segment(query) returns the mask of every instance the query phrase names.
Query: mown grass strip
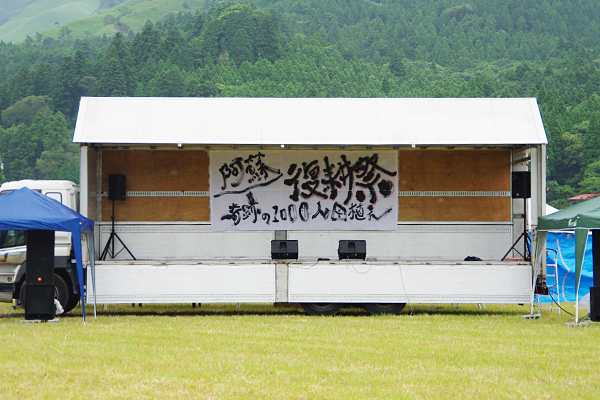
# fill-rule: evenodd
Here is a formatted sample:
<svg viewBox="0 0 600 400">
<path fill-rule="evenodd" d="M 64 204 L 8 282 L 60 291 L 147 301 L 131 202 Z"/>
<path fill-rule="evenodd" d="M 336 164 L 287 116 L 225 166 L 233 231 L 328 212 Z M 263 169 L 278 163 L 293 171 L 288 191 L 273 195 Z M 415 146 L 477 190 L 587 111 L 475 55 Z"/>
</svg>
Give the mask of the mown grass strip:
<svg viewBox="0 0 600 400">
<path fill-rule="evenodd" d="M 22 324 L 23 311 L 0 304 L 0 363 L 3 367 L 0 389 L 3 399 L 30 398 L 93 399 L 116 398 L 340 398 L 598 398 L 597 383 L 600 374 L 600 328 L 595 324 L 582 328 L 569 328 L 564 325 L 573 318 L 552 310 L 538 320 L 522 320 L 528 307 L 488 305 L 486 309 L 471 305 L 414 305 L 399 316 L 370 316 L 360 309 L 345 309 L 336 317 L 310 317 L 298 309 L 274 308 L 270 305 L 244 304 L 238 310 L 234 304 L 212 304 L 193 309 L 190 305 L 148 305 L 133 308 L 129 305 L 110 305 L 107 311 L 100 309 L 97 318 L 89 317 L 85 327 L 76 310 L 56 323 Z"/>
</svg>

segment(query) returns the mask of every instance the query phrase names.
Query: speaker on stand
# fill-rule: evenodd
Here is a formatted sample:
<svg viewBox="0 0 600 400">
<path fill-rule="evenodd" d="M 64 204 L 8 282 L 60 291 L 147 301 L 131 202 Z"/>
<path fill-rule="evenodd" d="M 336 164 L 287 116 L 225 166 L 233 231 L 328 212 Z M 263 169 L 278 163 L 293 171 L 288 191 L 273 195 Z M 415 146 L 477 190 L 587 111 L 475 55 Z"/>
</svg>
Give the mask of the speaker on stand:
<svg viewBox="0 0 600 400">
<path fill-rule="evenodd" d="M 507 256 L 513 250 L 520 254 L 526 262 L 531 260 L 530 243 L 530 239 L 527 230 L 527 199 L 531 198 L 531 173 L 528 171 L 514 171 L 512 174 L 512 199 L 523 199 L 523 206 L 524 211 L 523 215 L 524 223 L 523 232 L 517 239 L 501 260 L 503 261 Z M 524 239 L 524 249 L 522 255 L 515 247 L 522 238 Z"/>
<path fill-rule="evenodd" d="M 126 199 L 126 176 L 121 174 L 110 174 L 109 177 L 109 200 L 116 201 L 114 200 L 123 201 Z"/>
<path fill-rule="evenodd" d="M 121 174 L 111 174 L 109 177 L 109 198 L 112 202 L 111 229 L 111 233 L 103 251 L 100 256 L 100 260 L 105 260 L 107 255 L 114 259 L 120 253 L 115 253 L 114 245 L 115 243 L 115 239 L 119 241 L 123 247 L 135 261 L 136 259 L 115 231 L 115 201 L 125 201 L 126 197 L 126 176 Z"/>
<path fill-rule="evenodd" d="M 515 199 L 521 198 L 522 199 L 526 199 L 531 198 L 531 173 L 528 171 L 516 171 L 512 173 L 512 198 Z"/>
</svg>

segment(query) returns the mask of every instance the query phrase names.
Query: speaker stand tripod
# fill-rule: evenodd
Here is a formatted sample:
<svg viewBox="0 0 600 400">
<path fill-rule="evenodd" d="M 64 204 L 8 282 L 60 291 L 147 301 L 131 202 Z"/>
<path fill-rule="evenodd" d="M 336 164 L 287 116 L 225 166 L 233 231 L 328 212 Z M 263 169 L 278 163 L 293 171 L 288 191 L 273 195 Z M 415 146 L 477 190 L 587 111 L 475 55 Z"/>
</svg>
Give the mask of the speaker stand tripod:
<svg viewBox="0 0 600 400">
<path fill-rule="evenodd" d="M 524 198 L 524 212 L 523 216 L 524 220 L 524 228 L 522 233 L 512 245 L 505 255 L 502 257 L 501 261 L 505 261 L 504 260 L 512 250 L 516 251 L 520 256 L 522 256 L 524 261 L 531 261 L 530 243 L 531 244 L 527 229 L 527 209 L 526 198 Z M 524 239 L 524 248 L 522 255 L 516 248 L 517 245 L 522 238 Z"/>
<path fill-rule="evenodd" d="M 122 252 L 124 248 L 135 261 L 136 259 L 115 231 L 115 201 L 113 198 L 112 203 L 112 210 L 111 221 L 112 219 L 111 228 L 111 233 L 103 251 L 100 257 L 100 260 L 105 260 L 107 255 L 110 255 L 111 258 L 115 258 L 120 252 Z M 119 252 L 115 254 L 114 243 L 115 245 L 115 239 L 119 241 L 123 247 Z"/>
</svg>

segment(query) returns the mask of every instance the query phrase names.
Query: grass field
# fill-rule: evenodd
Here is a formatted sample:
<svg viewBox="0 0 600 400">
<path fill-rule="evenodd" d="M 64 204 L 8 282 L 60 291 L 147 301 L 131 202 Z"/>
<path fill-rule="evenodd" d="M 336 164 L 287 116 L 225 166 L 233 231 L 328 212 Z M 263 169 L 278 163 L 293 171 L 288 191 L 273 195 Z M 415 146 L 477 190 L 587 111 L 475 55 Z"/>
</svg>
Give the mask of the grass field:
<svg viewBox="0 0 600 400">
<path fill-rule="evenodd" d="M 24 317 L 23 311 L 2 303 L 0 307 L 0 399 L 34 399 L 255 398 L 403 398 L 592 399 L 600 397 L 600 325 L 592 324 L 585 328 L 564 326 L 574 317 L 549 310 L 540 320 L 522 320 L 529 307 L 489 305 L 484 310 L 475 305 L 412 305 L 399 316 L 369 316 L 361 309 L 344 309 L 336 317 L 311 317 L 299 309 L 250 304 L 203 305 L 199 309 L 186 305 L 148 305 L 133 308 L 129 305 L 111 305 L 106 312 L 100 306 L 97 319 L 88 316 L 87 325 L 83 326 L 79 307 L 56 323 L 19 323 Z"/>
</svg>

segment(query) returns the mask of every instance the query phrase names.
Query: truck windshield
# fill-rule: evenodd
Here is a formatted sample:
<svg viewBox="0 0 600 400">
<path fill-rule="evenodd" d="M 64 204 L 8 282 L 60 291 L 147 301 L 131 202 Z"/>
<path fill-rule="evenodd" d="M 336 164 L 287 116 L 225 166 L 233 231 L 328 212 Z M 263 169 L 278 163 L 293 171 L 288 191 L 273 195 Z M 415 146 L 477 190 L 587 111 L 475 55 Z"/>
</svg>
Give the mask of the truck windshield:
<svg viewBox="0 0 600 400">
<path fill-rule="evenodd" d="M 25 231 L 21 230 L 0 230 L 0 248 L 6 248 L 20 246 L 25 245 Z"/>
</svg>

